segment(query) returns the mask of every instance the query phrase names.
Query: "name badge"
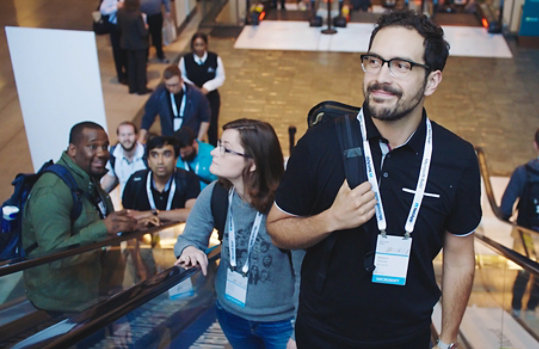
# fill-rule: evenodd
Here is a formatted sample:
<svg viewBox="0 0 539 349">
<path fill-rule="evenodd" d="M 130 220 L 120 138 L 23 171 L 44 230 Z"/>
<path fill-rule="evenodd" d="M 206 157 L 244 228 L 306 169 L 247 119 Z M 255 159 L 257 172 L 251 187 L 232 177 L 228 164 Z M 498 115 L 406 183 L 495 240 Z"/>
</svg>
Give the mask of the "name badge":
<svg viewBox="0 0 539 349">
<path fill-rule="evenodd" d="M 382 235 L 378 235 L 374 262 L 375 268 L 372 278 L 372 282 L 377 283 L 390 284 L 403 286 L 406 282 L 407 271 L 412 242 L 412 238 L 408 238 L 406 239 L 401 236 L 396 236 L 386 235 L 384 238 Z"/>
<path fill-rule="evenodd" d="M 183 121 L 183 118 L 179 117 L 175 117 L 173 120 L 173 127 L 174 131 L 176 131 L 180 129 L 182 125 Z"/>
<path fill-rule="evenodd" d="M 189 279 L 184 280 L 171 288 L 168 291 L 169 299 L 174 300 L 188 298 L 194 295 L 194 291 L 192 283 L 191 278 L 187 278 Z"/>
<path fill-rule="evenodd" d="M 245 307 L 248 280 L 248 276 L 244 276 L 243 274 L 233 271 L 227 268 L 227 277 L 225 293 L 225 298 L 231 302 L 241 307 Z"/>
</svg>

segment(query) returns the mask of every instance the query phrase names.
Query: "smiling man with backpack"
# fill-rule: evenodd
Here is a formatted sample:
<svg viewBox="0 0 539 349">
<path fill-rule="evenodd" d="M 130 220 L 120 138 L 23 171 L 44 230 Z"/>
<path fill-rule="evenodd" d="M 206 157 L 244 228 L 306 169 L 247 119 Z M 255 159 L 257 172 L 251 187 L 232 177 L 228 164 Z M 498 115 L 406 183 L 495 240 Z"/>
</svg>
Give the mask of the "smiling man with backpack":
<svg viewBox="0 0 539 349">
<path fill-rule="evenodd" d="M 503 195 L 500 208 L 502 214 L 505 219 L 509 219 L 512 216 L 514 203 L 518 200 L 517 209 L 517 225 L 534 230 L 539 232 L 539 157 L 536 157 L 527 163 L 516 168 L 511 177 L 508 185 Z M 520 270 L 517 275 L 513 288 L 512 310 L 514 315 L 519 316 L 522 305 L 522 299 L 531 274 L 524 270 Z M 512 234 L 515 239 L 514 248 L 517 252 L 522 253 L 527 249 L 533 248 L 533 237 L 525 232 L 519 233 L 519 229 L 515 229 Z M 527 304 L 526 309 L 529 314 L 534 316 L 534 312 L 536 307 L 539 302 L 539 280 L 533 280 L 529 298 Z M 536 129 L 533 145 L 536 152 L 539 156 L 539 129 Z"/>
<path fill-rule="evenodd" d="M 138 222 L 125 211 L 114 212 L 110 198 L 100 187 L 99 180 L 107 171 L 105 166 L 109 157 L 108 147 L 109 143 L 107 134 L 101 126 L 92 122 L 82 122 L 73 126 L 70 133 L 68 147 L 56 164 L 64 168 L 77 185 L 69 186 L 58 174 L 46 172 L 42 174 L 32 188 L 22 212 L 22 241 L 24 249 L 29 257 L 33 257 L 48 253 L 67 246 L 92 242 L 120 232 L 134 231 Z M 84 309 L 97 295 L 101 272 L 99 251 L 91 251 L 86 253 L 29 269 L 24 271 L 24 280 L 28 297 L 36 307 L 51 311 L 68 311 Z M 73 215 L 73 206 L 82 205 L 79 214 Z"/>
</svg>

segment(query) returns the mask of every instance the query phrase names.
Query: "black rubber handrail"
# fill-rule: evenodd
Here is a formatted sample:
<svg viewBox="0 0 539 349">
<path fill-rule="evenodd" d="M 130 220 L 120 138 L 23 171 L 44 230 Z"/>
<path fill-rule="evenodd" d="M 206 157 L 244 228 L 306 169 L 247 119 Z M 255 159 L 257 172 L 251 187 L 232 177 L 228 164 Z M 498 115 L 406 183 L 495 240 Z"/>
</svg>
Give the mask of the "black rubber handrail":
<svg viewBox="0 0 539 349">
<path fill-rule="evenodd" d="M 50 329 L 49 339 L 24 347 L 28 348 L 64 348 L 74 345 L 90 335 L 151 300 L 187 278 L 201 271 L 198 269 L 185 270 L 177 266 L 174 266 L 144 281 L 101 302 L 78 315 L 70 317 L 70 321 L 75 324 L 69 332 L 59 336 Z M 208 255 L 208 259 L 210 263 L 220 259 L 221 246 L 219 245 L 209 251 Z M 47 338 L 49 329 L 45 329 L 40 332 L 40 336 Z"/>
<path fill-rule="evenodd" d="M 517 264 L 532 274 L 536 277 L 539 273 L 539 263 L 536 262 L 517 252 L 512 249 L 505 246 L 489 238 L 482 234 L 475 233 L 474 236 L 484 242 L 489 248 L 493 249 L 501 255 L 508 259 Z"/>
<path fill-rule="evenodd" d="M 76 255 L 81 253 L 116 244 L 120 242 L 140 237 L 146 234 L 153 234 L 177 224 L 177 223 L 167 225 L 148 229 L 147 231 L 141 231 L 126 233 L 120 235 L 95 242 L 81 245 L 79 244 L 69 246 L 54 251 L 45 255 L 34 257 L 29 259 L 23 258 L 9 260 L 5 261 L 0 264 L 0 277 L 6 275 L 40 265 L 46 264 L 60 259 Z"/>
</svg>

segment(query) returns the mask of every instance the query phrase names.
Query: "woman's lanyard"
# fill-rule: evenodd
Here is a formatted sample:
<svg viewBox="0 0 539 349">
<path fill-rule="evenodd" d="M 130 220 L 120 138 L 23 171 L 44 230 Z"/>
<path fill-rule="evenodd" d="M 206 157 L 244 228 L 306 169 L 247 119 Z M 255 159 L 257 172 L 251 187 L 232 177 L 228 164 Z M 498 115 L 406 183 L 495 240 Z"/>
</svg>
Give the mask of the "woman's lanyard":
<svg viewBox="0 0 539 349">
<path fill-rule="evenodd" d="M 173 93 L 170 93 L 171 104 L 172 108 L 173 115 L 174 131 L 176 131 L 180 129 L 183 123 L 184 114 L 186 102 L 186 92 L 184 88 L 183 90 L 183 94 L 181 102 L 179 114 L 178 111 L 175 97 Z"/>
<path fill-rule="evenodd" d="M 426 136 L 424 150 L 419 177 L 411 207 L 405 225 L 405 238 L 409 238 L 414 229 L 417 220 L 418 214 L 424 195 L 431 161 L 432 149 L 432 127 L 429 118 L 426 118 Z M 387 223 L 384 212 L 381 195 L 376 177 L 375 169 L 369 142 L 367 136 L 363 110 L 362 108 L 357 117 L 359 121 L 362 135 L 368 181 L 371 185 L 375 195 L 376 202 L 375 209 L 377 224 L 379 230 L 384 237 L 386 235 Z"/>
<path fill-rule="evenodd" d="M 235 271 L 237 265 L 236 254 L 235 229 L 232 208 L 232 201 L 234 193 L 234 189 L 233 187 L 229 190 L 228 199 L 228 210 L 227 217 L 228 225 L 227 223 L 230 260 L 230 266 L 233 271 Z M 247 255 L 245 263 L 241 270 L 244 275 L 247 275 L 249 268 L 249 262 L 250 256 L 254 246 L 259 230 L 263 216 L 263 214 L 257 211 L 252 227 L 248 245 Z"/>
<path fill-rule="evenodd" d="M 170 179 L 168 183 L 164 186 L 166 191 L 166 187 L 170 185 L 170 190 L 168 194 L 167 202 L 165 210 L 170 210 L 172 206 L 172 201 L 175 194 L 176 186 L 176 184 L 174 178 L 174 174 L 173 174 Z M 153 194 L 151 188 L 152 175 L 152 171 L 149 171 L 146 183 L 146 188 L 148 199 L 149 204 L 151 209 L 153 210 L 157 209 L 155 205 L 155 200 L 154 202 Z"/>
</svg>

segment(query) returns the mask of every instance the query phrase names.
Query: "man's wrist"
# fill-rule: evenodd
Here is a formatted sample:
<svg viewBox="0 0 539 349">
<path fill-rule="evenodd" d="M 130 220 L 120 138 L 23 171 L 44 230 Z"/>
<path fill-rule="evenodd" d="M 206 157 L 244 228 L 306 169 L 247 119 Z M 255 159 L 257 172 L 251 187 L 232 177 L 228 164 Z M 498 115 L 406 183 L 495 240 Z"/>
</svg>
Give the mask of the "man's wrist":
<svg viewBox="0 0 539 349">
<path fill-rule="evenodd" d="M 448 343 L 443 342 L 442 340 L 438 339 L 437 346 L 440 349 L 456 349 L 458 346 L 456 342 Z"/>
</svg>

